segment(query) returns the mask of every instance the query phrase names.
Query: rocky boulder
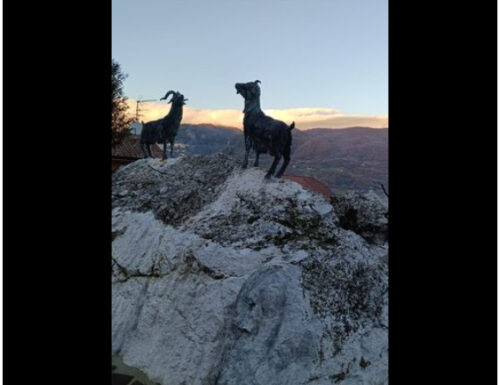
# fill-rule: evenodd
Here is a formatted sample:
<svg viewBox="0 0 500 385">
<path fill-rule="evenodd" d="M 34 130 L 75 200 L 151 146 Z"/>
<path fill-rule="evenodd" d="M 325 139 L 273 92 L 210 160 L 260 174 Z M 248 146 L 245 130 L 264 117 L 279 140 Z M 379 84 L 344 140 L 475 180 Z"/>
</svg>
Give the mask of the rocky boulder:
<svg viewBox="0 0 500 385">
<path fill-rule="evenodd" d="M 139 160 L 114 172 L 112 183 L 112 353 L 126 364 L 142 371 L 152 380 L 165 385 L 269 385 L 384 384 L 388 383 L 388 257 L 386 203 L 366 195 L 352 194 L 331 202 L 289 180 L 264 180 L 264 169 L 241 170 L 238 160 L 218 155 L 168 159 L 164 164 L 155 159 Z M 354 221 L 350 218 L 349 209 L 356 210 Z"/>
<path fill-rule="evenodd" d="M 388 241 L 388 199 L 380 196 L 371 191 L 365 194 L 353 191 L 350 191 L 339 196 L 335 196 L 331 198 L 331 202 L 339 218 L 339 226 L 345 229 L 351 230 L 365 238 L 369 243 L 384 244 Z"/>
</svg>

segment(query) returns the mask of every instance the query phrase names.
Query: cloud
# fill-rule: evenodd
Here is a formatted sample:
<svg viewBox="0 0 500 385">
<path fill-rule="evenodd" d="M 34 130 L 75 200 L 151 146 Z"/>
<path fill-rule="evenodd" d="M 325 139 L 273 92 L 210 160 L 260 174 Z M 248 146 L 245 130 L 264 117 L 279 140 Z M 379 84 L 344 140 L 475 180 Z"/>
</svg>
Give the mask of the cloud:
<svg viewBox="0 0 500 385">
<path fill-rule="evenodd" d="M 289 124 L 294 121 L 297 128 L 301 129 L 322 128 L 341 128 L 357 126 L 363 126 L 375 128 L 384 128 L 388 127 L 388 115 L 346 115 L 335 109 L 329 108 L 304 107 L 302 108 L 278 109 L 262 109 L 266 114 Z M 183 123 L 198 124 L 210 124 L 233 127 L 242 128 L 243 114 L 241 110 L 233 109 L 198 109 L 185 106 L 183 114 Z M 166 115 L 170 108 L 170 104 L 166 103 L 144 103 L 140 105 L 141 115 L 140 120 L 145 122 L 158 119 Z M 128 102 L 130 107 L 129 113 L 135 116 L 136 106 L 136 101 L 131 98 Z"/>
</svg>

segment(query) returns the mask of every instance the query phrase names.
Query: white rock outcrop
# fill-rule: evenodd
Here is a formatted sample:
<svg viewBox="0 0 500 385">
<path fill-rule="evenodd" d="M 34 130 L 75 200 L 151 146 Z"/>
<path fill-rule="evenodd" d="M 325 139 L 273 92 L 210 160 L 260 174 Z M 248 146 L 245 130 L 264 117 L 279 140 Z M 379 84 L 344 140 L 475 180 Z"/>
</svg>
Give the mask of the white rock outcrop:
<svg viewBox="0 0 500 385">
<path fill-rule="evenodd" d="M 167 385 L 265 385 L 388 384 L 388 291 L 387 202 L 375 196 L 356 194 L 336 198 L 330 202 L 288 180 L 264 180 L 264 171 L 257 169 L 242 170 L 235 159 L 218 155 L 170 159 L 163 164 L 154 159 L 139 160 L 116 171 L 112 183 L 112 354 L 121 357 L 126 364 L 140 369 L 154 381 Z"/>
</svg>

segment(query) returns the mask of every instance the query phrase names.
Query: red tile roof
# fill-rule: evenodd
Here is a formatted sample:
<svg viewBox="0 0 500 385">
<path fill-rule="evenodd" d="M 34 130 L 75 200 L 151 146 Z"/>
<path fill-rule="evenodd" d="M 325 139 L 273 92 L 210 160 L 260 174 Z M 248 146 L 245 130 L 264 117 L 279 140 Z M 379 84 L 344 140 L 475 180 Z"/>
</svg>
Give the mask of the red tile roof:
<svg viewBox="0 0 500 385">
<path fill-rule="evenodd" d="M 139 159 L 144 157 L 144 156 L 140 147 L 140 136 L 131 135 L 125 138 L 119 145 L 112 147 L 112 158 L 116 158 Z M 151 150 L 152 154 L 156 157 L 162 157 L 162 151 L 160 147 L 156 144 L 151 145 Z"/>
<path fill-rule="evenodd" d="M 312 177 L 307 176 L 289 175 L 284 175 L 283 178 L 296 182 L 300 184 L 305 188 L 310 190 L 321 194 L 328 199 L 333 196 L 332 191 L 324 184 L 318 180 Z"/>
</svg>

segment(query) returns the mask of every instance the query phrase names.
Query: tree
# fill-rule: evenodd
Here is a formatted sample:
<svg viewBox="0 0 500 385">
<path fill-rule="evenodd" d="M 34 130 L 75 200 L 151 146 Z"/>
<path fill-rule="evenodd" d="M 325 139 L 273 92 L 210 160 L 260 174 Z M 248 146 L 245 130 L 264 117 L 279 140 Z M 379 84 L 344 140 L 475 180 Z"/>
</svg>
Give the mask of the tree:
<svg viewBox="0 0 500 385">
<path fill-rule="evenodd" d="M 128 117 L 126 113 L 129 107 L 126 103 L 127 98 L 124 96 L 123 89 L 123 82 L 128 75 L 122 72 L 120 65 L 116 61 L 112 59 L 112 80 L 111 84 L 112 96 L 112 133 L 111 137 L 112 141 L 112 146 L 119 144 L 124 138 L 130 134 L 131 124 L 134 120 L 132 117 Z"/>
</svg>

